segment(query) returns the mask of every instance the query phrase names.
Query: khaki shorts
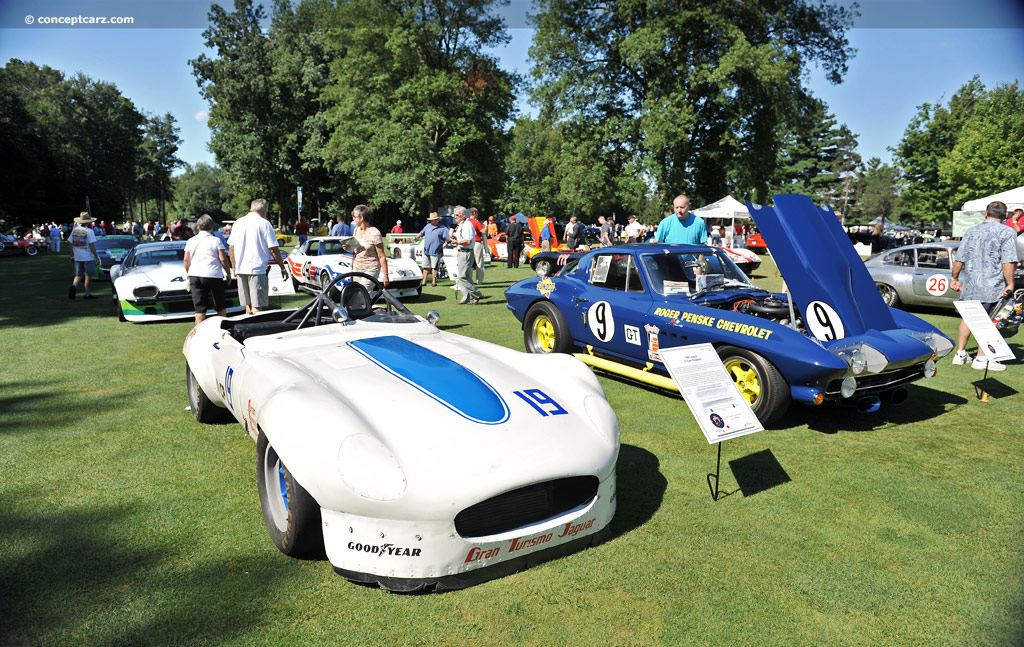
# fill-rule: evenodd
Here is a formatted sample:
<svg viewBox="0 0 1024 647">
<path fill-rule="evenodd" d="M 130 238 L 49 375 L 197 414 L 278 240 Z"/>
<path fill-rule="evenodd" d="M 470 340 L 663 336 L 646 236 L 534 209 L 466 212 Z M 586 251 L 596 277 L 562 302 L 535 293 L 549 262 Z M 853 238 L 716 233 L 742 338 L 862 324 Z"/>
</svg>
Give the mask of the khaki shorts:
<svg viewBox="0 0 1024 647">
<path fill-rule="evenodd" d="M 241 305 L 263 309 L 267 308 L 269 303 L 269 281 L 268 276 L 265 272 L 264 274 L 238 274 L 237 279 L 239 300 Z"/>
</svg>

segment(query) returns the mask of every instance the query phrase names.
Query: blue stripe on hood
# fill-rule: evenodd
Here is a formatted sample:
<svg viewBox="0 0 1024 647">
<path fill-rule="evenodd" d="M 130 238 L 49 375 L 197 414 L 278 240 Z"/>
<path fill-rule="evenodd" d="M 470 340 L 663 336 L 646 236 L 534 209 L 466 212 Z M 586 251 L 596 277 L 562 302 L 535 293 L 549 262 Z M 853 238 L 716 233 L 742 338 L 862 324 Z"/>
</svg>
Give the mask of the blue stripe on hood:
<svg viewBox="0 0 1024 647">
<path fill-rule="evenodd" d="M 402 338 L 394 336 L 383 336 L 347 342 L 349 346 L 388 372 L 404 381 L 463 417 L 481 424 L 501 424 L 509 418 L 509 407 L 493 387 L 474 373 L 449 358 Z"/>
</svg>

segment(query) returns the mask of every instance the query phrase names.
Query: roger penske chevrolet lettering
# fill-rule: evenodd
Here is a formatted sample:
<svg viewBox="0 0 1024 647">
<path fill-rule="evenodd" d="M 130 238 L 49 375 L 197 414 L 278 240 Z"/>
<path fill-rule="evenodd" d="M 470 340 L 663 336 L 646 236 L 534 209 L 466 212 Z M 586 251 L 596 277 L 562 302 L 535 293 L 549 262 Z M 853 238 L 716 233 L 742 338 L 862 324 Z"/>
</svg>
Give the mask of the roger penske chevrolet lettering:
<svg viewBox="0 0 1024 647">
<path fill-rule="evenodd" d="M 416 316 L 377 283 L 384 303 L 375 306 L 354 272 L 339 275 L 304 307 L 229 318 L 209 317 L 185 338 L 186 378 L 191 410 L 198 421 L 237 420 L 256 440 L 257 485 L 265 522 L 273 544 L 288 556 L 324 551 L 336 572 L 350 579 L 396 591 L 453 589 L 521 570 L 546 559 L 595 544 L 605 537 L 615 508 L 615 466 L 619 448 L 619 425 L 597 379 L 585 365 L 568 355 L 532 355 L 436 329 L 437 315 Z M 395 424 L 398 410 L 415 412 L 415 424 Z"/>
<path fill-rule="evenodd" d="M 935 375 L 935 360 L 951 351 L 953 342 L 925 320 L 886 306 L 862 262 L 831 211 L 817 208 L 806 196 L 777 195 L 774 207 L 748 207 L 789 286 L 789 293 L 773 293 L 755 286 L 722 249 L 697 245 L 631 244 L 592 250 L 571 261 L 554 274 L 522 280 L 506 290 L 507 307 L 523 324 L 525 346 L 533 353 L 571 353 L 593 367 L 673 391 L 678 390 L 661 361 L 660 348 L 712 342 L 739 389 L 763 424 L 770 424 L 787 410 L 792 400 L 810 404 L 847 400 L 863 411 L 874 411 L 884 401 L 899 403 L 909 396 L 905 384 Z"/>
</svg>

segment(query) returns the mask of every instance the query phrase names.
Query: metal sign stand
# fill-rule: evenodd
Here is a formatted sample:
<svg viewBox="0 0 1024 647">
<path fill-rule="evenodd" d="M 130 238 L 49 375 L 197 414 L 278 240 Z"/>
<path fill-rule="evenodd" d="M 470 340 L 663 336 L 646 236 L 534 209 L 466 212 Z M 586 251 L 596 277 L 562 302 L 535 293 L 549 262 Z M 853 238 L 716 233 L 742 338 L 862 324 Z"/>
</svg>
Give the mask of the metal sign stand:
<svg viewBox="0 0 1024 647">
<path fill-rule="evenodd" d="M 717 501 L 719 497 L 719 479 L 721 459 L 721 449 L 723 442 L 717 442 L 718 448 L 717 457 L 716 472 L 707 474 L 707 483 L 712 496 L 713 501 Z M 712 488 L 712 477 L 714 477 L 714 485 Z"/>
<path fill-rule="evenodd" d="M 979 384 L 975 385 L 976 397 L 982 402 L 988 403 L 988 393 L 984 390 L 984 385 L 987 379 L 988 370 L 988 366 L 986 361 L 986 367 L 984 372 L 983 377 Z"/>
</svg>

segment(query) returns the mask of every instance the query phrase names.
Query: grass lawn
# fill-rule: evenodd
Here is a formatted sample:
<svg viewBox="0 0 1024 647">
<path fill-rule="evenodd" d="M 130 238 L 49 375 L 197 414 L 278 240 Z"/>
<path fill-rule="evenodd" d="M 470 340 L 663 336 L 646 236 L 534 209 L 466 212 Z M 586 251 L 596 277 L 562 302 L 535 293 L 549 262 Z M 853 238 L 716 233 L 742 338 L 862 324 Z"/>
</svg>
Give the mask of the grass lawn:
<svg viewBox="0 0 1024 647">
<path fill-rule="evenodd" d="M 909 403 L 863 416 L 845 408 L 794 406 L 776 427 L 723 445 L 722 499 L 712 502 L 705 480 L 716 458 L 680 398 L 608 377 L 601 380 L 621 423 L 623 445 L 618 465 L 618 507 L 611 540 L 595 548 L 460 592 L 406 597 L 351 584 L 333 573 L 327 561 L 290 559 L 278 553 L 266 536 L 255 486 L 255 446 L 238 425 L 199 426 L 187 410 L 182 343 L 191 323 L 119 324 L 112 314 L 109 283 L 100 284 L 96 301 L 67 300 L 70 261 L 44 255 L 1 259 L 0 332 L 5 354 L 0 383 L 0 645 L 716 645 L 1023 645 L 1024 634 L 1024 459 L 1021 362 L 989 378 L 987 404 L 977 401 L 973 386 L 982 373 L 941 361 L 938 377 L 911 386 Z M 489 269 L 481 306 L 456 308 L 451 288 L 429 288 L 409 307 L 419 314 L 438 309 L 441 328 L 523 350 L 522 331 L 503 303 L 503 289 L 531 272 Z M 919 313 L 952 336 L 958 322 L 950 311 Z M 770 289 L 780 286 L 770 259 L 754 278 Z M 395 423 L 416 425 L 416 413 L 395 404 Z M 1010 345 L 1021 356 L 1020 335 Z"/>
</svg>

